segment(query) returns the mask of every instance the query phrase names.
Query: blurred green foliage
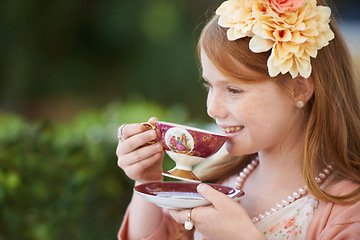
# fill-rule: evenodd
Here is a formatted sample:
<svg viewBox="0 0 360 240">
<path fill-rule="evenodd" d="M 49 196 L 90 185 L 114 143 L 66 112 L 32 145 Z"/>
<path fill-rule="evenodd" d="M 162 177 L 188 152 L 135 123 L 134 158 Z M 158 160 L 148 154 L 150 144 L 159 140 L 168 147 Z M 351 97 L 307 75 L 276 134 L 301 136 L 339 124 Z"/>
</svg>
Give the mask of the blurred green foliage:
<svg viewBox="0 0 360 240">
<path fill-rule="evenodd" d="M 35 119 L 40 116 L 51 117 L 52 112 L 47 112 L 50 106 L 42 107 L 46 103 L 58 98 L 60 102 L 71 98 L 75 106 L 77 101 L 85 102 L 87 106 L 101 106 L 115 100 L 124 100 L 134 95 L 140 95 L 143 99 L 156 101 L 167 107 L 180 102 L 188 108 L 191 115 L 202 119 L 207 115 L 204 108 L 205 96 L 201 90 L 199 67 L 197 62 L 196 45 L 200 30 L 222 0 L 83 0 L 13 0 L 11 1 L 0 1 L 0 108 L 10 110 Z M 341 6 L 354 6 L 353 0 L 343 0 Z M 333 6 L 340 0 L 331 0 Z"/>
<path fill-rule="evenodd" d="M 180 102 L 188 106 L 191 113 L 198 116 L 205 116 L 203 108 L 205 96 L 201 91 L 201 87 L 196 54 L 196 42 L 200 28 L 195 27 L 204 23 L 204 13 L 213 4 L 219 4 L 218 0 L 204 1 L 176 0 L 172 1 L 162 0 L 76 0 L 49 1 L 35 0 L 0 1 L 0 108 L 18 112 L 28 115 L 49 98 L 63 98 L 75 96 L 80 99 L 85 99 L 90 106 L 97 106 L 116 100 L 123 100 L 134 94 L 141 95 L 144 99 L 157 101 L 167 106 Z"/>
<path fill-rule="evenodd" d="M 191 119 L 205 119 L 205 94 L 199 81 L 200 77 L 196 60 L 196 41 L 204 12 L 213 4 L 217 6 L 220 1 L 160 0 L 64 0 L 60 1 L 24 0 L 0 1 L 0 117 L 0 240 L 97 239 L 114 239 L 132 193 L 132 183 L 117 166 L 115 151 L 117 143 L 117 127 L 125 122 L 142 122 L 155 115 L 162 120 L 183 123 Z M 61 113 L 78 105 L 77 101 L 86 102 L 76 109 L 81 111 L 56 121 L 48 117 L 55 112 Z M 169 169 L 174 163 L 166 157 L 163 169 Z M 65 102 L 64 106 L 59 107 L 58 102 Z"/>
<path fill-rule="evenodd" d="M 157 116 L 160 120 L 184 123 L 188 121 L 188 112 L 181 107 L 165 108 L 154 103 L 138 101 L 112 103 L 103 109 L 81 112 L 71 121 L 67 123 L 56 123 L 45 121 L 40 121 L 29 122 L 16 115 L 4 112 L 0 113 L 0 240 L 9 240 L 90 239 L 115 239 L 126 208 L 132 194 L 132 182 L 117 165 L 117 158 L 115 153 L 117 142 L 117 127 L 124 122 L 141 122 L 146 121 L 152 116 Z M 167 157 L 164 162 L 164 169 L 168 169 L 175 164 Z"/>
</svg>

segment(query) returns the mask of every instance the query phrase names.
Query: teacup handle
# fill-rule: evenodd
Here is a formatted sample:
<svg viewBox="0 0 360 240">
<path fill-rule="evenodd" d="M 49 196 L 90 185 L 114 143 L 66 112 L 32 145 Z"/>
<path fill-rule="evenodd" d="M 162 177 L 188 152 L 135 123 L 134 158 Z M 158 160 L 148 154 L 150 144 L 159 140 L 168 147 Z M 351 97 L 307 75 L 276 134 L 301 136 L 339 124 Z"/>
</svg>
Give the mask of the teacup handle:
<svg viewBox="0 0 360 240">
<path fill-rule="evenodd" d="M 146 127 L 149 127 L 154 130 L 155 130 L 155 125 L 151 123 L 147 122 L 144 122 L 140 124 Z M 150 141 L 146 144 L 153 144 L 157 142 L 157 140 L 152 140 L 154 141 Z"/>
<path fill-rule="evenodd" d="M 151 123 L 147 122 L 144 122 L 140 124 L 146 127 L 148 126 L 149 127 L 154 130 L 155 130 L 155 125 Z"/>
</svg>

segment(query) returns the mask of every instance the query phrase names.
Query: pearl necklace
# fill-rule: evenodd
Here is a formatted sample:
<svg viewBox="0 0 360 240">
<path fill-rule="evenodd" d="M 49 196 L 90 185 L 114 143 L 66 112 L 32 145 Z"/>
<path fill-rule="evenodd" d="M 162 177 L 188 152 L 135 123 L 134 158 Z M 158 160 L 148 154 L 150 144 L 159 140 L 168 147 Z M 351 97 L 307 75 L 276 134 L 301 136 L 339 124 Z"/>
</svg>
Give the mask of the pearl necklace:
<svg viewBox="0 0 360 240">
<path fill-rule="evenodd" d="M 292 195 L 287 196 L 287 198 L 282 200 L 281 202 L 276 204 L 276 207 L 271 208 L 270 211 L 266 211 L 262 214 L 260 214 L 257 216 L 253 218 L 253 222 L 255 223 L 283 208 L 294 202 L 295 200 L 299 199 L 304 196 L 307 192 L 307 186 L 302 187 L 304 188 L 300 188 L 296 191 L 292 193 Z M 249 163 L 238 176 L 235 183 L 235 188 L 240 189 L 242 188 L 244 182 L 250 173 L 255 169 L 259 162 L 259 160 L 257 156 L 256 158 Z M 319 184 L 323 182 L 329 175 L 331 172 L 332 167 L 329 165 L 323 169 L 323 171 L 318 174 L 318 177 L 315 177 L 315 181 Z"/>
</svg>

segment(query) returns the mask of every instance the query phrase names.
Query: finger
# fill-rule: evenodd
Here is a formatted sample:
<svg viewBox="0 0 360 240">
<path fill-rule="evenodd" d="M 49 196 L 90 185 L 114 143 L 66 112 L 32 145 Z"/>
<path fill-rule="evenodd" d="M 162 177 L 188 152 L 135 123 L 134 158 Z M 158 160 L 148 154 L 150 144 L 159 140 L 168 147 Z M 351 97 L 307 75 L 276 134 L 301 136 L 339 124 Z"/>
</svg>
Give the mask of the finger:
<svg viewBox="0 0 360 240">
<path fill-rule="evenodd" d="M 125 140 L 133 136 L 146 131 L 151 130 L 148 127 L 142 124 L 126 124 L 123 128 L 121 134 L 122 132 L 122 136 L 123 140 Z"/>
<path fill-rule="evenodd" d="M 207 184 L 199 184 L 197 187 L 197 189 L 198 193 L 204 197 L 207 200 L 217 209 L 218 209 L 225 205 L 223 201 L 227 201 L 231 200 L 229 197 L 222 193 L 218 191 L 209 185 Z"/>
<path fill-rule="evenodd" d="M 156 132 L 153 130 L 147 130 L 149 131 L 139 133 L 130 137 L 129 137 L 124 141 L 119 140 L 118 146 L 116 152 L 118 156 L 120 155 L 129 153 L 151 141 L 154 141 L 157 137 Z"/>
<path fill-rule="evenodd" d="M 157 164 L 160 164 L 159 166 L 160 168 L 162 158 L 162 153 L 158 153 L 144 160 L 134 164 L 129 165 L 123 168 L 122 168 L 128 177 L 129 177 L 134 180 L 144 180 L 144 175 L 146 175 L 150 177 L 150 178 L 154 180 L 153 177 L 157 176 L 158 175 L 160 182 L 162 179 L 162 174 L 161 176 L 162 168 L 155 169 L 151 169 L 149 168 Z"/>
<path fill-rule="evenodd" d="M 154 124 L 155 124 L 156 121 L 158 121 L 158 118 L 154 117 L 151 117 L 148 121 L 149 123 Z"/>
<path fill-rule="evenodd" d="M 169 213 L 172 217 L 177 223 L 184 224 L 185 222 L 188 218 L 188 216 L 190 209 L 183 210 L 179 210 L 169 209 Z M 193 208 L 191 211 L 191 220 L 193 220 Z"/>
<path fill-rule="evenodd" d="M 135 149 L 135 150 L 128 152 L 124 154 L 121 154 L 121 150 L 117 151 L 118 157 L 118 165 L 121 167 L 125 167 L 140 162 L 149 158 L 158 153 L 162 153 L 163 152 L 163 148 L 161 144 L 159 143 L 155 143 L 155 144 L 143 146 L 143 147 Z"/>
<path fill-rule="evenodd" d="M 161 144 L 157 143 L 156 144 L 150 145 L 149 146 L 140 148 L 137 150 L 128 154 L 128 158 L 133 160 L 129 161 L 129 165 L 135 164 L 143 162 L 148 159 L 157 154 L 162 154 L 163 152 L 163 150 Z"/>
</svg>

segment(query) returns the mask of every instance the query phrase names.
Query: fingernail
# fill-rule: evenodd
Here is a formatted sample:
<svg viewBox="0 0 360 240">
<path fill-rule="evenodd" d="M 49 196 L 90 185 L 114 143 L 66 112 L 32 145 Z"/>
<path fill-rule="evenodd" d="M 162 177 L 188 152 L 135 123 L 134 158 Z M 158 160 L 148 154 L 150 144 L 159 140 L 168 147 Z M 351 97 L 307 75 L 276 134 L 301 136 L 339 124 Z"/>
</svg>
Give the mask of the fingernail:
<svg viewBox="0 0 360 240">
<path fill-rule="evenodd" d="M 199 192 L 203 191 L 203 190 L 206 186 L 206 184 L 202 183 L 200 183 L 197 187 L 197 191 Z"/>
</svg>

